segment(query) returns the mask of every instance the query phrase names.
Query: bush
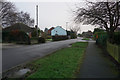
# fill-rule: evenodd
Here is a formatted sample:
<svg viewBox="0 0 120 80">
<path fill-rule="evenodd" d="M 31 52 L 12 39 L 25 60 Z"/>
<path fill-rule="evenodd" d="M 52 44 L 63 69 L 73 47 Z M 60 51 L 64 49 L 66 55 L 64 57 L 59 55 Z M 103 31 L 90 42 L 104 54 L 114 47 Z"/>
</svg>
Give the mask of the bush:
<svg viewBox="0 0 120 80">
<path fill-rule="evenodd" d="M 65 40 L 69 38 L 66 36 L 52 36 L 52 40 L 55 41 Z"/>
<path fill-rule="evenodd" d="M 38 38 L 38 43 L 45 43 L 45 38 L 41 37 Z"/>
<path fill-rule="evenodd" d="M 76 37 L 78 36 L 74 33 L 70 33 L 71 40 L 72 39 L 78 38 Z"/>
<path fill-rule="evenodd" d="M 120 45 L 120 32 L 115 32 L 114 35 L 113 44 L 115 44 Z"/>
<path fill-rule="evenodd" d="M 52 36 L 47 35 L 47 38 L 45 39 L 52 39 Z"/>
<path fill-rule="evenodd" d="M 31 34 L 32 37 L 37 37 L 37 30 L 35 29 Z"/>
<path fill-rule="evenodd" d="M 96 33 L 95 33 L 94 37 L 96 41 L 96 43 L 104 46 L 105 44 L 106 46 L 106 42 L 109 37 L 110 36 L 106 33 L 108 32 L 98 32 Z M 120 32 L 114 32 L 114 33 L 113 43 L 111 44 L 115 44 L 120 45 Z M 98 34 L 98 39 L 96 39 L 96 37 Z"/>
<path fill-rule="evenodd" d="M 2 34 L 3 37 L 2 38 L 3 42 L 13 42 L 25 44 L 30 44 L 30 38 L 29 37 L 25 32 L 17 30 L 13 30 L 15 31 L 7 32 L 3 31 Z"/>
<path fill-rule="evenodd" d="M 11 42 L 9 40 L 10 36 L 10 32 L 8 32 L 2 31 L 2 42 Z"/>
<path fill-rule="evenodd" d="M 106 32 L 99 32 L 95 33 L 95 36 L 94 36 L 96 40 L 96 43 L 103 46 L 106 46 L 106 43 L 108 36 Z M 98 38 L 95 37 L 98 35 Z"/>
</svg>

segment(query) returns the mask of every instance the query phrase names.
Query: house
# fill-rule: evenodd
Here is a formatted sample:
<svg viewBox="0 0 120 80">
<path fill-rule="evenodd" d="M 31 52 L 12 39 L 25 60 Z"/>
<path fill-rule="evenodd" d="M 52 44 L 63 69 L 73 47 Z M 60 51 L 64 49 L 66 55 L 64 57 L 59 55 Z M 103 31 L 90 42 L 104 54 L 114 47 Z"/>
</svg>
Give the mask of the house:
<svg viewBox="0 0 120 80">
<path fill-rule="evenodd" d="M 57 36 L 55 35 L 60 36 L 67 36 L 67 34 L 66 30 L 61 27 L 62 26 L 58 26 L 54 28 L 51 32 L 51 36 Z"/>
<path fill-rule="evenodd" d="M 67 35 L 67 31 L 60 26 L 55 27 L 52 31 L 51 29 L 51 35 L 53 40 L 55 41 L 68 39 Z"/>
<path fill-rule="evenodd" d="M 21 23 L 17 23 L 13 25 L 5 28 L 4 27 L 3 31 L 7 31 L 7 32 L 19 30 L 17 31 L 24 31 L 27 35 L 28 33 L 29 37 L 31 37 L 31 33 L 36 29 L 34 28 L 33 28 Z"/>
<path fill-rule="evenodd" d="M 48 35 L 51 35 L 51 31 L 55 28 L 53 27 L 52 27 L 48 30 L 47 34 L 48 32 Z"/>
</svg>

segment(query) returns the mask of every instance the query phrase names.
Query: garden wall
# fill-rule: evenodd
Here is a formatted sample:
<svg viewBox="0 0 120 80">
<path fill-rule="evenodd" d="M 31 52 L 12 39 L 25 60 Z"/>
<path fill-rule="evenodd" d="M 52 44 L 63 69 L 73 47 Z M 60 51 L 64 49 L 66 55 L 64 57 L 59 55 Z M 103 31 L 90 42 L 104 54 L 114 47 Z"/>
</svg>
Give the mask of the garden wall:
<svg viewBox="0 0 120 80">
<path fill-rule="evenodd" d="M 107 50 L 112 57 L 119 63 L 120 63 L 120 46 L 113 44 L 112 44 L 107 41 Z"/>
</svg>

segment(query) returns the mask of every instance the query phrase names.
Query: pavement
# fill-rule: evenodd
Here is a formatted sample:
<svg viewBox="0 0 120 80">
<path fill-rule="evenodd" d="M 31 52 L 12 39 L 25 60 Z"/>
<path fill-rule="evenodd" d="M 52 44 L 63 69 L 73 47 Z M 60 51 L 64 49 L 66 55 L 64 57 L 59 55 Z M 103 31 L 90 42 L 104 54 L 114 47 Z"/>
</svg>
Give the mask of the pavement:
<svg viewBox="0 0 120 80">
<path fill-rule="evenodd" d="M 1 46 L 2 44 L 2 48 L 13 48 L 25 46 L 27 45 L 22 45 L 24 44 L 20 45 L 13 43 L 0 43 Z"/>
<path fill-rule="evenodd" d="M 80 68 L 80 73 L 76 76 L 79 78 L 117 78 L 119 77 L 119 73 L 117 68 L 116 70 L 115 64 L 111 61 L 110 60 L 110 59 L 105 56 L 103 51 L 94 43 L 96 42 L 89 42 L 86 52 L 85 57 L 82 64 Z"/>
<path fill-rule="evenodd" d="M 10 46 L 4 45 L 2 47 L 2 72 L 6 71 L 14 67 L 27 62 L 37 58 L 40 58 L 49 54 L 59 49 L 64 48 L 69 46 L 69 44 L 70 44 L 81 41 L 83 42 L 87 42 L 83 40 L 80 40 L 83 38 L 76 38 L 78 39 L 73 39 L 61 41 L 51 42 L 42 44 L 28 45 L 14 45 Z"/>
</svg>

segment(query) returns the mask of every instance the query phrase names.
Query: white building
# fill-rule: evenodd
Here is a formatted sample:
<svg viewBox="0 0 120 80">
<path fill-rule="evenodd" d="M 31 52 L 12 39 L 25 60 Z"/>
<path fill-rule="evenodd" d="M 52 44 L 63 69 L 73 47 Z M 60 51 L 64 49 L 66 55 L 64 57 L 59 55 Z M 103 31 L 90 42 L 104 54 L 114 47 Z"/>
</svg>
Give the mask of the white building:
<svg viewBox="0 0 120 80">
<path fill-rule="evenodd" d="M 51 36 L 56 36 L 54 35 L 63 36 L 67 36 L 67 34 L 66 30 L 61 27 L 62 26 L 58 26 L 54 28 L 51 32 Z"/>
</svg>

